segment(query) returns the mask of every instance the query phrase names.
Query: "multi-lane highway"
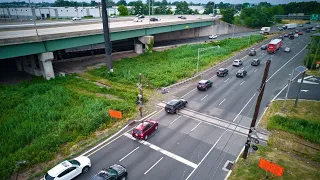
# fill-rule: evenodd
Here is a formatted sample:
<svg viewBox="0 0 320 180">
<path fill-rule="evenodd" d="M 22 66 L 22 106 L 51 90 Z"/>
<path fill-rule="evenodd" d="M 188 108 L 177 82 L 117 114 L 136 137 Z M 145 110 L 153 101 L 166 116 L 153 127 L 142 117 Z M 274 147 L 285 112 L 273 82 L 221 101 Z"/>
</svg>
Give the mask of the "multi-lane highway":
<svg viewBox="0 0 320 180">
<path fill-rule="evenodd" d="M 76 179 L 87 179 L 100 170 L 113 164 L 118 163 L 124 165 L 128 171 L 128 179 L 135 180 L 192 179 L 196 180 L 223 179 L 227 176 L 229 170 L 224 167 L 228 161 L 235 161 L 242 149 L 246 140 L 246 134 L 242 131 L 247 129 L 252 118 L 254 105 L 258 94 L 257 89 L 259 88 L 266 60 L 272 59 L 267 83 L 259 115 L 261 116 L 269 102 L 278 95 L 287 82 L 292 69 L 300 65 L 306 53 L 306 46 L 310 40 L 310 33 L 301 36 L 293 40 L 284 39 L 284 47 L 291 47 L 291 53 L 283 52 L 283 48 L 274 55 L 270 55 L 264 50 L 258 50 L 256 56 L 246 56 L 240 57 L 244 62 L 243 66 L 237 67 L 226 65 L 230 73 L 225 77 L 216 77 L 215 70 L 205 75 L 202 79 L 209 79 L 213 81 L 213 88 L 200 92 L 195 88 L 196 84 L 189 83 L 184 90 L 175 91 L 167 101 L 173 98 L 185 98 L 188 102 L 188 107 L 177 114 L 166 114 L 163 110 L 163 103 L 158 104 L 158 111 L 148 118 L 159 121 L 159 127 L 155 134 L 146 141 L 142 140 L 137 140 L 131 137 L 131 127 L 118 136 L 83 154 L 90 158 L 92 162 L 92 167 L 88 173 L 81 175 Z M 248 75 L 243 78 L 236 78 L 235 73 L 240 69 L 248 70 Z M 254 58 L 259 58 L 262 62 L 260 66 L 251 66 L 250 61 Z M 294 79 L 298 78 L 298 74 L 293 75 Z"/>
</svg>

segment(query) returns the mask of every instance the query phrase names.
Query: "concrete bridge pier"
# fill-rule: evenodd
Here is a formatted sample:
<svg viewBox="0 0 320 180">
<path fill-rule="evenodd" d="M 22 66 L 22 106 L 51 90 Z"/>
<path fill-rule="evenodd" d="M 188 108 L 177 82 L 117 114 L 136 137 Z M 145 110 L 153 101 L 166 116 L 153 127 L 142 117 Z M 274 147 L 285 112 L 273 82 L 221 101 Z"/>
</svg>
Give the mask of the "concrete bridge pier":
<svg viewBox="0 0 320 180">
<path fill-rule="evenodd" d="M 53 70 L 52 61 L 54 58 L 53 53 L 51 52 L 44 52 L 46 53 L 41 53 L 37 55 L 39 61 L 40 69 L 44 78 L 48 80 L 52 78 L 55 78 L 55 75 Z"/>
<path fill-rule="evenodd" d="M 141 37 L 135 38 L 134 41 L 134 49 L 137 54 L 142 54 L 144 52 L 143 49 L 143 45 L 145 45 L 145 47 L 146 51 L 151 52 L 152 52 L 152 50 L 154 42 L 154 36 L 143 36 Z"/>
<path fill-rule="evenodd" d="M 23 70 L 28 73 L 35 76 L 42 76 L 46 79 L 48 80 L 52 78 L 55 78 L 55 75 L 53 69 L 52 63 L 53 57 L 53 53 L 51 52 L 45 52 L 47 53 L 43 53 L 36 55 L 38 56 L 33 55 L 25 56 L 16 58 L 16 66 L 18 71 L 23 71 Z"/>
</svg>

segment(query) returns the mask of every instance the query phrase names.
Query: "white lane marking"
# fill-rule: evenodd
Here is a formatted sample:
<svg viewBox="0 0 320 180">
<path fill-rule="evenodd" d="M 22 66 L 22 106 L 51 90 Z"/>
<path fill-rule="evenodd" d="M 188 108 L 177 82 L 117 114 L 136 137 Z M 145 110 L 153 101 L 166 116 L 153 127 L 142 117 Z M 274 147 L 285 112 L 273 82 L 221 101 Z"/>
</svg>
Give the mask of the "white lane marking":
<svg viewBox="0 0 320 180">
<path fill-rule="evenodd" d="M 201 123 L 203 121 L 200 121 L 191 131 L 191 132 L 195 130 Z"/>
<path fill-rule="evenodd" d="M 202 159 L 195 169 L 192 171 L 186 179 L 187 180 L 189 179 L 194 172 L 201 164 L 204 160 L 211 152 L 215 147 L 220 140 L 224 134 L 224 133 L 228 131 L 224 131 L 217 141 L 215 143 L 207 153 Z"/>
<path fill-rule="evenodd" d="M 244 57 L 239 60 L 241 60 L 248 57 L 248 55 L 244 56 Z"/>
<path fill-rule="evenodd" d="M 219 103 L 219 106 L 227 99 L 225 98 L 224 100 Z"/>
<path fill-rule="evenodd" d="M 290 62 L 299 54 L 308 46 L 306 45 L 305 47 L 300 50 L 302 51 L 300 51 L 288 61 L 282 66 L 274 73 L 265 81 L 267 82 L 276 74 L 285 66 Z"/>
<path fill-rule="evenodd" d="M 245 68 L 243 67 L 240 69 L 243 70 Z"/>
<path fill-rule="evenodd" d="M 118 161 L 121 162 L 123 160 L 135 151 L 139 148 L 139 146 L 130 152 L 125 156 L 121 159 Z"/>
<path fill-rule="evenodd" d="M 264 53 L 260 54 L 262 55 L 266 54 Z"/>
<path fill-rule="evenodd" d="M 183 116 L 179 116 L 179 117 L 173 120 L 170 124 L 172 124 L 181 117 Z"/>
<path fill-rule="evenodd" d="M 230 79 L 228 77 L 224 82 L 226 82 Z"/>
<path fill-rule="evenodd" d="M 156 163 L 147 170 L 144 174 L 145 175 L 155 166 L 164 158 L 162 156 Z"/>
<path fill-rule="evenodd" d="M 188 160 L 183 158 L 168 151 L 161 148 L 146 141 L 142 140 L 138 140 L 128 133 L 124 133 L 124 137 L 125 136 L 133 140 L 137 140 L 138 142 L 147 146 L 163 154 L 176 160 L 189 166 L 193 168 L 196 168 L 197 166 L 198 165 Z"/>
<path fill-rule="evenodd" d="M 241 86 L 245 81 L 244 81 L 239 85 Z"/>
<path fill-rule="evenodd" d="M 208 95 L 208 94 L 202 98 L 201 101 L 205 99 Z"/>
<path fill-rule="evenodd" d="M 253 98 L 253 96 L 254 98 L 257 92 L 255 93 L 254 94 L 250 99 L 241 110 L 234 119 L 233 122 L 235 121 L 242 112 L 251 101 Z"/>
<path fill-rule="evenodd" d="M 286 84 L 282 89 L 272 100 L 272 101 L 276 99 L 283 91 L 283 90 L 287 88 L 288 84 Z M 301 73 L 300 73 L 292 79 L 292 81 L 296 79 Z"/>
<path fill-rule="evenodd" d="M 215 77 L 217 77 L 217 75 L 212 76 L 209 80 L 211 80 Z"/>
<path fill-rule="evenodd" d="M 183 98 L 195 90 L 197 89 L 195 88 L 193 89 L 181 97 L 182 98 Z"/>
<path fill-rule="evenodd" d="M 257 70 L 256 68 L 254 71 L 254 74 Z"/>
<path fill-rule="evenodd" d="M 109 138 L 102 142 L 96 146 L 92 148 L 86 152 L 81 155 L 81 156 L 85 156 L 85 155 L 88 157 L 92 155 L 100 150 L 106 146 L 110 144 L 119 138 L 123 135 L 124 135 L 124 133 L 121 135 L 117 137 L 111 141 L 109 140 L 111 139 L 117 135 L 129 125 L 127 125 L 124 127 L 116 133 Z M 146 119 L 150 117 L 152 117 L 158 114 L 163 111 L 155 111 L 141 119 L 142 120 Z M 134 128 L 136 127 L 134 127 L 129 130 L 130 131 Z M 88 153 L 91 152 L 90 154 L 86 155 Z M 96 148 L 98 147 L 101 147 L 97 149 Z M 97 150 L 93 151 L 95 149 Z M 109 141 L 111 142 L 108 142 Z M 107 142 L 109 143 L 106 143 Z M 105 143 L 107 144 L 104 144 Z M 104 146 L 101 146 L 102 145 Z"/>
</svg>

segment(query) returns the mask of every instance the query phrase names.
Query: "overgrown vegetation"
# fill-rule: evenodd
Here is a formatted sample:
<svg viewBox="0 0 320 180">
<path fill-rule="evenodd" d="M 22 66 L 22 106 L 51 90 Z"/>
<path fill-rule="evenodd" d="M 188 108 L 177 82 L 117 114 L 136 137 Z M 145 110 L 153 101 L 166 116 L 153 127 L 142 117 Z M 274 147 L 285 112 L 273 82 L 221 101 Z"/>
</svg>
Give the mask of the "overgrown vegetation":
<svg viewBox="0 0 320 180">
<path fill-rule="evenodd" d="M 105 67 L 103 67 L 89 71 L 89 74 L 107 79 L 116 82 L 135 85 L 139 73 L 143 74 L 145 80 L 144 84 L 150 84 L 151 87 L 164 87 L 172 84 L 183 78 L 190 77 L 196 73 L 197 56 L 198 48 L 206 48 L 219 45 L 221 47 L 201 52 L 200 57 L 199 70 L 207 68 L 222 61 L 231 56 L 233 52 L 240 50 L 244 48 L 248 47 L 248 36 L 243 38 L 227 39 L 221 41 L 204 44 L 186 45 L 174 49 L 170 49 L 162 52 L 154 52 L 150 54 L 145 54 L 132 58 L 126 58 L 121 61 L 114 61 L 114 73 L 111 74 L 107 72 Z M 250 44 L 261 41 L 265 38 L 260 35 L 251 36 Z"/>
<path fill-rule="evenodd" d="M 137 89 L 120 89 L 120 87 L 112 86 L 109 88 L 102 88 L 86 80 L 72 76 L 68 76 L 65 78 L 58 78 L 48 81 L 42 79 L 38 79 L 12 86 L 0 86 L 0 144 L 0 166 L 5 168 L 0 168 L 0 176 L 4 179 L 8 179 L 15 169 L 15 163 L 18 161 L 26 160 L 28 166 L 50 160 L 54 157 L 56 153 L 63 144 L 74 141 L 82 137 L 88 136 L 102 125 L 115 121 L 107 115 L 109 109 L 114 109 L 122 111 L 125 119 L 131 117 L 136 110 L 134 104 Z M 107 99 L 106 95 L 116 97 Z"/>
<path fill-rule="evenodd" d="M 316 69 L 316 65 L 320 60 L 320 53 L 319 49 L 317 55 L 316 53 L 317 47 L 319 43 L 320 39 L 320 37 L 318 36 L 313 36 L 312 39 L 308 45 L 308 47 L 307 47 L 309 52 L 307 54 L 304 60 L 304 64 L 307 64 L 307 67 L 310 69 Z M 308 59 L 309 54 L 310 52 L 310 56 Z M 317 31 L 320 32 L 320 30 Z"/>
</svg>

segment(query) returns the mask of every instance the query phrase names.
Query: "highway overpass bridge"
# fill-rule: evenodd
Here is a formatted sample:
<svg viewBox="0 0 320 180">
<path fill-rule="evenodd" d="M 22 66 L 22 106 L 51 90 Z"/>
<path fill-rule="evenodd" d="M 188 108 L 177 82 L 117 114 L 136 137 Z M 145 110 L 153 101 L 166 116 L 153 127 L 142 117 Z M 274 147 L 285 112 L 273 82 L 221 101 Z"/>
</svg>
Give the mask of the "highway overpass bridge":
<svg viewBox="0 0 320 180">
<path fill-rule="evenodd" d="M 31 29 L 18 30 L 20 29 L 0 31 L 0 60 L 11 58 L 15 60 L 19 71 L 24 71 L 37 76 L 43 76 L 47 79 L 54 78 L 54 74 L 51 61 L 55 59 L 53 52 L 66 49 L 89 46 L 104 43 L 102 23 L 95 23 L 93 24 L 82 24 L 75 26 L 47 27 L 38 29 L 38 31 Z M 211 17 L 196 18 L 195 16 L 190 16 L 185 20 L 179 19 L 175 16 L 169 16 L 169 18 L 156 22 L 135 22 L 131 21 L 115 22 L 110 23 L 110 31 L 111 41 L 117 41 L 132 38 L 134 38 L 134 48 L 137 53 L 143 53 L 143 45 L 152 41 L 154 36 L 154 40 L 165 40 L 205 36 L 215 33 L 220 34 L 226 34 L 232 31 L 231 25 L 224 23 L 220 23 L 220 21 Z M 215 25 L 218 21 L 219 26 Z"/>
</svg>

